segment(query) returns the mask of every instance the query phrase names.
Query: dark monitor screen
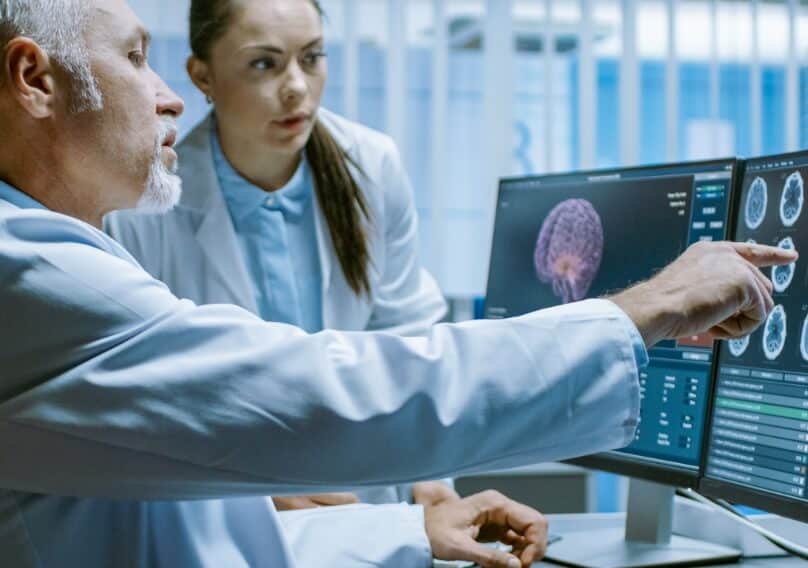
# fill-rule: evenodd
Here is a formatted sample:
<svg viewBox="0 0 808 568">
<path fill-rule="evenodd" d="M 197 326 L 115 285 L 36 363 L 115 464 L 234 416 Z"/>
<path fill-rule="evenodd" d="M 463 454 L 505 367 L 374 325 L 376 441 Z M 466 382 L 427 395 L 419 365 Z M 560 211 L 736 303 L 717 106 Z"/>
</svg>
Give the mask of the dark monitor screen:
<svg viewBox="0 0 808 568">
<path fill-rule="evenodd" d="M 734 181 L 736 160 L 730 160 L 506 179 L 500 182 L 484 314 L 489 318 L 510 317 L 572 301 L 608 295 L 649 277 L 677 257 L 690 244 L 700 240 L 722 240 L 726 237 L 729 197 Z M 707 337 L 699 336 L 664 342 L 650 351 L 650 365 L 641 371 L 641 418 L 634 442 L 622 450 L 588 457 L 575 463 L 623 474 L 643 477 L 680 485 L 695 485 L 699 472 L 713 356 L 713 342 Z"/>
<path fill-rule="evenodd" d="M 775 307 L 763 326 L 745 338 L 721 343 L 718 351 L 717 376 L 705 463 L 705 478 L 699 486 L 706 492 L 808 521 L 806 486 L 808 462 L 808 212 L 803 212 L 804 180 L 808 179 L 808 152 L 748 160 L 738 194 L 733 223 L 733 239 L 739 241 L 753 241 L 802 251 L 803 255 L 795 264 L 764 271 L 773 281 Z"/>
</svg>

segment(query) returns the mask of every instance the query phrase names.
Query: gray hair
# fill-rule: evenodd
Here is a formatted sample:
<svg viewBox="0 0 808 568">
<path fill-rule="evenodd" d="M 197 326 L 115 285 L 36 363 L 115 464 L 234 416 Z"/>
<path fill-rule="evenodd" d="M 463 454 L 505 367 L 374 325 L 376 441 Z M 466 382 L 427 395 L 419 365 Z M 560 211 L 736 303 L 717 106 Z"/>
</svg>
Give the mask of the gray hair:
<svg viewBox="0 0 808 568">
<path fill-rule="evenodd" d="M 87 0 L 0 0 L 0 53 L 4 52 L 5 47 L 10 40 L 18 36 L 25 36 L 38 43 L 53 61 L 64 69 L 71 82 L 71 90 L 69 98 L 70 111 L 76 113 L 93 110 L 100 110 L 103 105 L 102 95 L 90 68 L 89 58 L 83 35 L 84 24 L 89 20 L 89 4 Z"/>
</svg>

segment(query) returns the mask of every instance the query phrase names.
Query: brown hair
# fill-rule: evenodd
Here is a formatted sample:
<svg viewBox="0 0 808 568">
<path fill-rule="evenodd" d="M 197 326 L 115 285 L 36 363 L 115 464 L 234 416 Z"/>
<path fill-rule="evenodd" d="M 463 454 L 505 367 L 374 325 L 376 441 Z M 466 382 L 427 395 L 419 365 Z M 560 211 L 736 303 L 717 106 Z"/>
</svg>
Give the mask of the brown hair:
<svg viewBox="0 0 808 568">
<path fill-rule="evenodd" d="M 370 294 L 368 271 L 370 260 L 368 240 L 363 220 L 370 221 L 370 216 L 366 200 L 350 169 L 351 165 L 360 175 L 364 175 L 359 165 L 338 143 L 325 126 L 318 120 L 306 145 L 305 152 L 313 175 L 316 195 L 328 225 L 332 242 L 346 280 L 356 295 Z M 190 34 L 191 48 L 194 56 L 203 61 L 209 61 L 212 46 L 226 31 L 232 18 L 234 0 L 192 0 L 190 12 Z M 322 17 L 323 10 L 318 0 L 309 0 Z"/>
</svg>

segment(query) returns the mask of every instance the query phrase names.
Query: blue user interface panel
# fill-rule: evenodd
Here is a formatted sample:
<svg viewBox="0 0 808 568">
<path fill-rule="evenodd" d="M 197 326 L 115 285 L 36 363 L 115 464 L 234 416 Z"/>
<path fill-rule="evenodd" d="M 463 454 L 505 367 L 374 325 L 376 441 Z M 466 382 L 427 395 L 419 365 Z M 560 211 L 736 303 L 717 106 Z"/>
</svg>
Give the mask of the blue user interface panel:
<svg viewBox="0 0 808 568">
<path fill-rule="evenodd" d="M 752 241 L 800 251 L 804 254 L 795 264 L 764 270 L 773 282 L 775 307 L 763 326 L 747 337 L 722 343 L 719 353 L 717 382 L 710 427 L 710 440 L 707 450 L 705 476 L 763 493 L 801 500 L 806 498 L 806 469 L 808 465 L 808 213 L 803 211 L 805 181 L 808 177 L 808 153 L 748 160 L 742 182 L 735 222 L 734 238 L 738 241 Z"/>
<path fill-rule="evenodd" d="M 736 160 L 505 179 L 500 183 L 486 298 L 486 318 L 503 318 L 582 299 L 608 295 L 652 276 L 697 240 L 724 240 Z M 651 363 L 641 371 L 641 419 L 633 444 L 619 451 L 621 456 L 697 474 L 700 463 L 714 346 L 709 337 L 698 336 L 663 342 L 649 352 Z"/>
</svg>

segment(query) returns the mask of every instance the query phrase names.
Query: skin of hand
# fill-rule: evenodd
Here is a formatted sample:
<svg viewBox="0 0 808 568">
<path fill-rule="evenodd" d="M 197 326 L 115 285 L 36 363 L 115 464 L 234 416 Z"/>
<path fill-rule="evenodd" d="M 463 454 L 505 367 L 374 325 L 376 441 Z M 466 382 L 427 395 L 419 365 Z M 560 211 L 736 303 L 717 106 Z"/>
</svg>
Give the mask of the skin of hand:
<svg viewBox="0 0 808 568">
<path fill-rule="evenodd" d="M 305 509 L 329 506 L 334 506 L 355 504 L 360 502 L 357 496 L 351 493 L 329 493 L 321 494 L 298 496 L 273 497 L 273 501 L 277 510 L 282 511 Z"/>
<path fill-rule="evenodd" d="M 426 507 L 433 506 L 445 501 L 459 500 L 460 496 L 450 487 L 446 483 L 439 481 L 429 481 L 414 484 L 412 488 L 413 502 Z"/>
<path fill-rule="evenodd" d="M 484 568 L 526 568 L 543 557 L 547 546 L 548 523 L 541 513 L 514 501 L 495 491 L 489 490 L 466 498 L 446 501 L 430 507 L 425 507 L 425 522 L 427 534 L 434 558 L 445 560 L 463 560 L 473 562 Z M 483 546 L 480 542 L 500 542 L 512 546 L 512 553 Z"/>
<path fill-rule="evenodd" d="M 764 322 L 774 305 L 772 297 L 773 286 L 759 268 L 795 262 L 798 257 L 797 252 L 769 246 L 747 243 L 715 242 L 701 242 L 691 246 L 678 258 L 653 278 L 609 298 L 632 319 L 649 347 L 664 339 L 673 339 L 707 332 L 717 340 L 746 336 Z"/>
</svg>

